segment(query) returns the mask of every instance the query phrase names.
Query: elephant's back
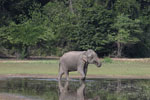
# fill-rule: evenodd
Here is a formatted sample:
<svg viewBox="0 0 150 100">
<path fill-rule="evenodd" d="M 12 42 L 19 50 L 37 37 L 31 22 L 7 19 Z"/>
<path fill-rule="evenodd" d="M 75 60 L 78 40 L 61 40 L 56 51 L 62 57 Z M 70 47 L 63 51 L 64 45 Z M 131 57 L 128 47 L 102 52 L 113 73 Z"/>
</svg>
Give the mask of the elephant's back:
<svg viewBox="0 0 150 100">
<path fill-rule="evenodd" d="M 82 51 L 69 51 L 71 52 L 64 53 L 64 55 L 60 58 L 73 58 L 71 57 L 75 58 L 73 57 L 78 57 L 84 52 Z"/>
<path fill-rule="evenodd" d="M 66 53 L 60 58 L 60 62 L 64 62 L 64 63 L 73 65 L 77 64 L 77 60 L 81 57 L 79 56 L 85 51 L 71 51 Z"/>
</svg>

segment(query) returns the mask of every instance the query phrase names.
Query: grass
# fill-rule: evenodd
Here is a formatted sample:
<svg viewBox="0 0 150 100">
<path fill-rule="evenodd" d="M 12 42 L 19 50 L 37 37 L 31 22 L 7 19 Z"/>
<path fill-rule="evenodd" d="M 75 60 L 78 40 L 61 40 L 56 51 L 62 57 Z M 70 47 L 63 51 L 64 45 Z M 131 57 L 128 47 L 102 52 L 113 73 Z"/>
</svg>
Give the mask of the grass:
<svg viewBox="0 0 150 100">
<path fill-rule="evenodd" d="M 92 65 L 93 66 L 89 67 L 89 71 L 88 74 L 105 75 L 150 75 L 150 68 L 149 64 L 143 64 L 137 63 L 139 64 L 133 63 L 128 64 L 130 63 L 123 63 L 121 64 L 117 63 L 107 64 L 107 63 L 102 65 L 104 66 L 99 69 L 97 69 Z"/>
<path fill-rule="evenodd" d="M 3 60 L 5 61 L 0 61 L 0 73 L 1 75 L 12 74 L 34 74 L 51 75 L 57 75 L 58 73 L 58 60 L 46 60 L 28 61 L 7 61 Z M 88 72 L 87 74 L 90 75 L 112 75 L 116 76 L 123 75 L 142 76 L 146 76 L 149 75 L 150 77 L 150 63 L 148 62 L 146 63 L 134 61 L 114 61 L 111 63 L 103 63 L 102 67 L 101 68 L 97 68 L 95 65 L 89 65 Z M 79 74 L 76 72 L 75 72 L 70 73 L 74 75 Z"/>
<path fill-rule="evenodd" d="M 37 61 L 14 61 L 0 62 L 0 74 L 47 74 L 54 75 L 58 73 L 58 61 L 54 60 L 50 61 L 44 60 L 39 60 Z"/>
</svg>

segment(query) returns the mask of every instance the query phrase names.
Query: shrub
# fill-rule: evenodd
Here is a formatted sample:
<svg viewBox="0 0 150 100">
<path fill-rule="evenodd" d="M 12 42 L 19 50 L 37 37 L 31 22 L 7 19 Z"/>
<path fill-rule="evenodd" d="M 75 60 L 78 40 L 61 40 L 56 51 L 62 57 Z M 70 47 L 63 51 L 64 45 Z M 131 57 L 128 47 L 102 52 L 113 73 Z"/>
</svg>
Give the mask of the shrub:
<svg viewBox="0 0 150 100">
<path fill-rule="evenodd" d="M 111 58 L 109 57 L 104 57 L 104 63 L 112 63 L 113 62 Z"/>
</svg>

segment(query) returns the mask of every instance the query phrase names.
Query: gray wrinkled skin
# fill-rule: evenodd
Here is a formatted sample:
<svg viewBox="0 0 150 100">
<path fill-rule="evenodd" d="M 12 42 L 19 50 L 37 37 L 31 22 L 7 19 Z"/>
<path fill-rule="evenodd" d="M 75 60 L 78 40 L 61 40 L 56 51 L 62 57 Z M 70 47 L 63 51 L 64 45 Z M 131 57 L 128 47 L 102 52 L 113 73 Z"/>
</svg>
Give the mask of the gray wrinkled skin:
<svg viewBox="0 0 150 100">
<path fill-rule="evenodd" d="M 96 53 L 92 50 L 88 50 L 86 51 L 71 51 L 66 53 L 60 58 L 59 67 L 59 71 L 58 80 L 61 80 L 63 74 L 67 75 L 66 76 L 66 79 L 69 80 L 69 72 L 74 71 L 78 71 L 81 75 L 82 76 L 81 79 L 84 80 L 85 80 L 87 72 L 88 66 L 88 64 L 94 64 L 98 67 L 102 67 L 100 66 L 102 65 Z"/>
</svg>

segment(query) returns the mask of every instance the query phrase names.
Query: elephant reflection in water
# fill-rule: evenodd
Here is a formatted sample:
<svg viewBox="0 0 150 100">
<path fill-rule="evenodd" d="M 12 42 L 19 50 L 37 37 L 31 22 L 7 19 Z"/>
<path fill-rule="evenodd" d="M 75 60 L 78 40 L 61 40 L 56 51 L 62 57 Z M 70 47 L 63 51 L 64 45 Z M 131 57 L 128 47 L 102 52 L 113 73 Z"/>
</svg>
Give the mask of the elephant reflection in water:
<svg viewBox="0 0 150 100">
<path fill-rule="evenodd" d="M 58 85 L 59 83 L 59 89 L 60 93 L 59 96 L 59 100 L 100 100 L 100 96 L 99 98 L 98 96 L 92 99 L 90 97 L 89 99 L 85 98 L 85 83 L 83 82 L 81 82 L 81 86 L 76 90 L 78 91 L 73 91 L 69 90 L 69 81 L 66 81 L 65 85 L 63 87 L 61 81 L 59 81 Z"/>
</svg>

